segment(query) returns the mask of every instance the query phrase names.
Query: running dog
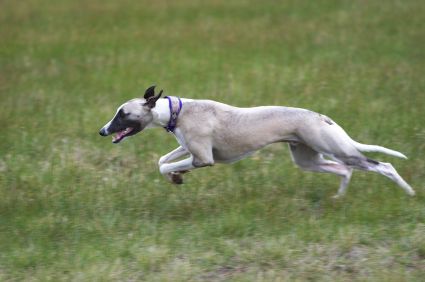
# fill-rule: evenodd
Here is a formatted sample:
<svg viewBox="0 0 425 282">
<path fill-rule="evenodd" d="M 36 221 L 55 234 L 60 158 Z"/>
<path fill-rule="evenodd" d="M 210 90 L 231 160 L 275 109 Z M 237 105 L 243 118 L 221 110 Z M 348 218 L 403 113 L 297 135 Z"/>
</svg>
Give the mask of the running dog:
<svg viewBox="0 0 425 282">
<path fill-rule="evenodd" d="M 381 146 L 361 144 L 351 139 L 343 129 L 327 116 L 304 109 L 291 107 L 267 106 L 248 108 L 240 108 L 209 100 L 182 99 L 169 96 L 161 99 L 162 91 L 155 96 L 155 85 L 146 90 L 143 98 L 135 98 L 125 103 L 118 108 L 114 117 L 98 133 L 103 136 L 114 134 L 113 143 L 120 143 L 124 138 L 134 135 L 147 128 L 162 127 L 174 134 L 180 146 L 159 159 L 159 171 L 173 183 L 178 184 L 184 183 L 182 174 L 190 170 L 213 165 L 217 163 L 231 163 L 242 159 L 270 144 L 280 142 L 288 142 L 293 161 L 303 170 L 336 174 L 342 178 L 336 197 L 344 196 L 354 169 L 377 172 L 387 177 L 396 183 L 408 194 L 413 196 L 416 192 L 404 181 L 391 164 L 373 160 L 364 156 L 361 152 L 379 152 L 401 158 L 407 158 L 401 153 Z M 183 160 L 175 161 L 185 156 L 189 156 Z"/>
</svg>

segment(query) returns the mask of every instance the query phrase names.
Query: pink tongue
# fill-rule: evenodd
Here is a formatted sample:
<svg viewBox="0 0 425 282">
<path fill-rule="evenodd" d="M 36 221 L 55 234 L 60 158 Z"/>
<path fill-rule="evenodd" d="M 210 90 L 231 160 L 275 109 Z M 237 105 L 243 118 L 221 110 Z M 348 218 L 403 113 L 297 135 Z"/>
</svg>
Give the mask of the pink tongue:
<svg viewBox="0 0 425 282">
<path fill-rule="evenodd" d="M 113 141 L 117 141 L 121 140 L 124 134 L 125 134 L 125 130 L 120 132 L 119 132 L 114 136 L 113 137 Z"/>
<path fill-rule="evenodd" d="M 130 133 L 133 129 L 134 128 L 128 128 L 124 130 L 119 132 L 113 137 L 113 141 L 120 141 L 126 134 Z"/>
</svg>

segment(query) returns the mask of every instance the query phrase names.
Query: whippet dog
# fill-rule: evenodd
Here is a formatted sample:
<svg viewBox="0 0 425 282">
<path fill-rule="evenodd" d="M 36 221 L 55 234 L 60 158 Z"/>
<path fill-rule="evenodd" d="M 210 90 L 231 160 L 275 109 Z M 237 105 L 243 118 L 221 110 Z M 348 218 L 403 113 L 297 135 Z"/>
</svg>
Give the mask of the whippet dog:
<svg viewBox="0 0 425 282">
<path fill-rule="evenodd" d="M 114 117 L 98 132 L 103 136 L 114 134 L 113 143 L 119 143 L 125 138 L 133 135 L 147 128 L 162 127 L 174 134 L 180 146 L 159 159 L 159 171 L 173 183 L 180 185 L 183 181 L 182 174 L 190 170 L 213 165 L 217 163 L 231 163 L 242 159 L 270 144 L 280 142 L 288 142 L 293 161 L 303 170 L 336 174 L 342 178 L 336 197 L 344 195 L 350 180 L 353 169 L 376 172 L 387 177 L 396 183 L 408 194 L 413 196 L 415 193 L 409 184 L 404 181 L 391 164 L 373 160 L 364 156 L 361 152 L 379 152 L 401 158 L 407 158 L 401 153 L 381 146 L 361 144 L 351 139 L 343 129 L 327 116 L 301 108 L 274 106 L 267 106 L 248 108 L 240 108 L 209 100 L 181 99 L 177 97 L 160 98 L 163 91 L 155 95 L 153 86 L 146 90 L 144 97 L 130 100 L 119 107 Z M 183 156 L 189 156 L 179 161 Z"/>
</svg>

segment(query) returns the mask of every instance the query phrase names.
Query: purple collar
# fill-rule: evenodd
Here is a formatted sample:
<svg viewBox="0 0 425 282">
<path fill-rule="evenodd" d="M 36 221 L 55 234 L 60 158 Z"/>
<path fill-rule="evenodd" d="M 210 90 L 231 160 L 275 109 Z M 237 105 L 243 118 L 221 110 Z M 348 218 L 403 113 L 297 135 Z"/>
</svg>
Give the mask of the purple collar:
<svg viewBox="0 0 425 282">
<path fill-rule="evenodd" d="M 179 115 L 182 108 L 182 102 L 180 98 L 171 96 L 167 96 L 164 98 L 168 99 L 169 103 L 170 117 L 170 119 L 166 127 L 164 127 L 167 131 L 168 132 L 172 132 L 173 134 L 177 124 L 177 119 Z"/>
</svg>

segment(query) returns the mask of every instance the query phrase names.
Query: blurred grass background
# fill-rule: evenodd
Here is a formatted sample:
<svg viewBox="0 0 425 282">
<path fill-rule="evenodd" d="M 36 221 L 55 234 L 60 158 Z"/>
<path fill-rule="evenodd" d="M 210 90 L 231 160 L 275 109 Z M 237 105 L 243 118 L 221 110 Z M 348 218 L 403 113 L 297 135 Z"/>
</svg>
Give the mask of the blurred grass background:
<svg viewBox="0 0 425 282">
<path fill-rule="evenodd" d="M 2 0 L 0 4 L 0 277 L 1 281 L 314 281 L 421 281 L 425 273 L 425 201 L 424 197 L 425 105 L 425 3 L 419 0 L 361 1 L 193 1 L 92 1 Z M 336 192 L 339 180 L 336 176 L 301 172 L 291 162 L 285 144 L 273 145 L 247 159 L 230 166 L 219 165 L 187 174 L 184 186 L 174 187 L 159 175 L 157 164 L 159 157 L 177 146 L 173 137 L 162 130 L 149 130 L 116 146 L 96 134 L 123 101 L 143 94 L 144 89 L 155 83 L 169 95 L 212 99 L 239 106 L 280 105 L 303 107 L 329 115 L 347 130 L 356 141 L 386 146 L 404 152 L 410 159 L 405 161 L 377 154 L 372 157 L 392 162 L 401 174 L 417 191 L 417 197 L 409 198 L 393 183 L 381 176 L 369 173 L 355 172 L 346 198 L 335 202 L 329 197 Z"/>
</svg>

